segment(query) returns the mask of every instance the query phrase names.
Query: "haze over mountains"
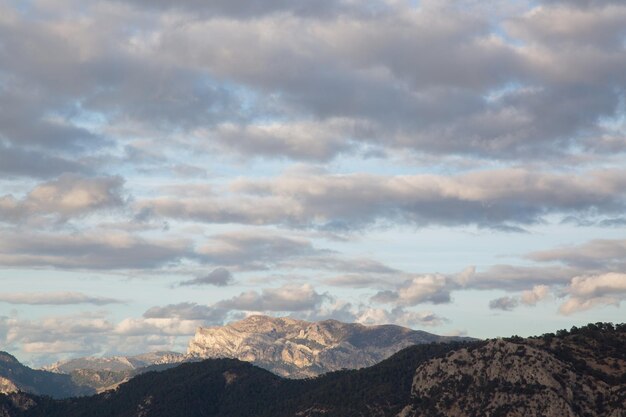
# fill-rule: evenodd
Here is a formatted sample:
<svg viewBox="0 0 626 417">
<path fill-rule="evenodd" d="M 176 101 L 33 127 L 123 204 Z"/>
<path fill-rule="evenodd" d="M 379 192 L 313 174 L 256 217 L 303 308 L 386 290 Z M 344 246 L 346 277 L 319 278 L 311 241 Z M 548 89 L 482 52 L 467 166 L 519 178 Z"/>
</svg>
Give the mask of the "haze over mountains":
<svg viewBox="0 0 626 417">
<path fill-rule="evenodd" d="M 313 379 L 286 379 L 237 359 L 212 359 L 184 364 L 161 372 L 148 372 L 134 378 L 113 391 L 90 397 L 56 400 L 22 393 L 0 396 L 0 415 L 4 417 L 131 417 L 239 417 L 243 416 L 266 417 L 357 417 L 495 416 L 526 417 L 625 417 L 626 412 L 626 326 L 598 323 L 579 328 L 525 339 L 517 337 L 491 340 L 424 344 L 412 346 L 369 368 L 332 372 Z"/>
</svg>

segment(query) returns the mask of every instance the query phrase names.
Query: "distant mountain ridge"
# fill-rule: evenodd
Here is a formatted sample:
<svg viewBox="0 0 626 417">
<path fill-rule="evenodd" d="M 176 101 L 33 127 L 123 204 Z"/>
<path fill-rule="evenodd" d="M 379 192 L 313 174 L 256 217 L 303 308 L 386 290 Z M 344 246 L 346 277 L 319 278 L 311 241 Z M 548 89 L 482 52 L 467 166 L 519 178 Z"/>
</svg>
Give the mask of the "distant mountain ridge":
<svg viewBox="0 0 626 417">
<path fill-rule="evenodd" d="M 356 323 L 345 323 L 334 320 L 328 320 L 313 322 L 288 318 L 277 318 L 259 315 L 255 315 L 242 320 L 223 326 L 199 328 L 189 344 L 187 352 L 189 356 L 203 359 L 212 358 L 233 358 L 250 362 L 281 376 L 292 378 L 312 377 L 328 372 L 343 369 L 356 369 L 373 365 L 389 357 L 402 349 L 412 345 L 435 342 L 445 342 L 468 339 L 463 338 L 440 336 L 426 332 L 393 325 L 368 326 Z"/>
<path fill-rule="evenodd" d="M 62 374 L 69 374 L 76 384 L 89 387 L 98 392 L 109 390 L 139 374 L 153 370 L 163 370 L 185 361 L 192 360 L 185 355 L 175 352 L 165 351 L 167 352 L 154 352 L 131 356 L 95 357 L 86 357 L 57 362 L 44 368 L 49 371 Z"/>
<path fill-rule="evenodd" d="M 87 369 L 97 371 L 109 371 L 113 372 L 128 371 L 155 365 L 177 363 L 184 361 L 187 356 L 181 353 L 168 351 L 163 351 L 159 352 L 153 352 L 130 356 L 96 357 L 86 357 L 78 358 L 57 362 L 51 365 L 46 366 L 42 369 L 53 372 L 68 374 L 77 370 Z"/>
<path fill-rule="evenodd" d="M 93 394 L 96 392 L 93 388 L 75 383 L 71 376 L 40 370 L 32 369 L 22 364 L 13 356 L 6 352 L 0 352 L 0 393 L 11 393 L 20 391 L 60 398 Z"/>
</svg>

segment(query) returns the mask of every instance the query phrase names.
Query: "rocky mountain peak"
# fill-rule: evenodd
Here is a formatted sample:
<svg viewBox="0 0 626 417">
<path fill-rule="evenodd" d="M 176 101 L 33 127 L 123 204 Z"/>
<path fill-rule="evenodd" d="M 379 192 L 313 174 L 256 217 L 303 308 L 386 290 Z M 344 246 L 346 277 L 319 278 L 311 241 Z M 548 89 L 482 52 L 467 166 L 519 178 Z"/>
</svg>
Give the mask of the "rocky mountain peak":
<svg viewBox="0 0 626 417">
<path fill-rule="evenodd" d="M 546 337 L 525 339 L 517 338 L 492 340 L 480 346 L 465 347 L 424 363 L 416 369 L 412 387 L 413 404 L 404 409 L 399 417 L 418 417 L 434 415 L 444 415 L 452 417 L 467 417 L 475 415 L 475 411 L 480 409 L 482 415 L 568 417 L 603 415 L 614 417 L 626 417 L 626 392 L 624 384 L 626 380 L 626 358 L 623 348 L 624 333 L 611 329 L 595 329 L 590 326 L 582 331 L 556 338 Z"/>
<path fill-rule="evenodd" d="M 388 357 L 409 345 L 439 341 L 446 341 L 452 339 L 393 325 L 373 326 L 329 320 L 313 322 L 285 317 L 277 318 L 259 315 L 255 315 L 228 325 L 199 328 L 188 347 L 188 355 L 198 358 L 233 358 L 250 362 L 283 376 L 298 378 L 315 376 L 326 372 L 346 368 L 353 369 L 372 365 Z"/>
</svg>

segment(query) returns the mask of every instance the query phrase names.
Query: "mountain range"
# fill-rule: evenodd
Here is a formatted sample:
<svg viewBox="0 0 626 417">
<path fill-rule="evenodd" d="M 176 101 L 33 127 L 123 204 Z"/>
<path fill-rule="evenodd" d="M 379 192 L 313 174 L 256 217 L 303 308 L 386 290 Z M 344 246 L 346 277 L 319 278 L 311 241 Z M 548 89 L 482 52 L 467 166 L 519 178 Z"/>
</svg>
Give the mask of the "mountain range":
<svg viewBox="0 0 626 417">
<path fill-rule="evenodd" d="M 121 385 L 117 389 L 93 396 L 59 400 L 22 393 L 0 396 L 0 416 L 5 417 L 129 417 L 133 416 L 150 417 L 238 417 L 242 416 L 265 417 L 357 417 L 415 417 L 438 416 L 467 417 L 473 416 L 626 417 L 626 324 L 597 323 L 580 328 L 529 338 L 514 338 L 414 345 L 371 367 L 355 370 L 342 370 L 307 379 L 287 379 L 238 359 L 211 359 L 184 364 L 159 372 L 146 372 Z"/>
<path fill-rule="evenodd" d="M 259 315 L 255 315 L 229 325 L 199 328 L 188 346 L 187 355 L 193 358 L 233 358 L 252 363 L 281 376 L 292 378 L 300 378 L 311 377 L 332 371 L 343 369 L 356 369 L 373 365 L 406 347 L 417 344 L 463 340 L 465 338 L 440 336 L 426 332 L 393 325 L 367 326 L 355 323 L 345 323 L 334 320 L 328 320 L 313 322 L 288 318 L 276 318 Z"/>
<path fill-rule="evenodd" d="M 0 393 L 11 393 L 19 391 L 42 395 L 46 395 L 55 398 L 63 398 L 73 396 L 94 394 L 95 390 L 87 386 L 82 386 L 74 381 L 70 375 L 61 374 L 40 370 L 35 370 L 23 365 L 13 356 L 6 352 L 0 352 Z"/>
<path fill-rule="evenodd" d="M 132 356 L 96 357 L 77 358 L 57 362 L 44 368 L 41 375 L 66 374 L 65 379 L 71 384 L 63 392 L 48 391 L 48 385 L 41 386 L 24 384 L 13 386 L 11 378 L 0 367 L 0 377 L 5 376 L 5 383 L 0 378 L 0 392 L 12 392 L 18 390 L 57 397 L 63 396 L 67 397 L 106 391 L 144 372 L 166 369 L 184 362 L 192 362 L 212 358 L 231 358 L 253 363 L 280 376 L 292 378 L 306 378 L 341 369 L 357 369 L 373 365 L 406 347 L 416 344 L 460 340 L 465 338 L 440 336 L 395 325 L 368 326 L 331 320 L 316 322 L 256 315 L 227 325 L 199 328 L 191 340 L 186 354 L 171 352 L 155 352 Z M 37 375 L 38 371 L 29 369 L 30 374 Z"/>
</svg>

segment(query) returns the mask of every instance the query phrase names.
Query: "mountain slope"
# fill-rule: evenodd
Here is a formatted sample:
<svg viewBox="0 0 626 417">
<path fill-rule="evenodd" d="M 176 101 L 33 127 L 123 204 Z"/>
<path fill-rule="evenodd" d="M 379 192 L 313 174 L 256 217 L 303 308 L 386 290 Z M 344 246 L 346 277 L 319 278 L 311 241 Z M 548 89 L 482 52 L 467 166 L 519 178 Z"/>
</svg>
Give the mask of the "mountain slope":
<svg viewBox="0 0 626 417">
<path fill-rule="evenodd" d="M 133 416 L 156 417 L 187 417 L 202 416 L 229 417 L 252 416 L 258 417 L 305 416 L 323 415 L 348 417 L 357 416 L 394 415 L 405 406 L 410 397 L 412 376 L 415 368 L 426 360 L 443 354 L 461 345 L 452 344 L 426 344 L 412 347 L 373 367 L 361 370 L 348 370 L 331 373 L 314 379 L 303 380 L 283 379 L 265 370 L 235 359 L 211 359 L 195 363 L 186 363 L 162 372 L 151 372 L 137 376 L 117 389 L 93 397 L 54 401 L 45 398 L 29 397 L 36 405 L 31 404 L 27 411 L 8 413 L 9 417 L 70 417 L 87 416 L 128 417 Z"/>
<path fill-rule="evenodd" d="M 159 364 L 179 363 L 185 359 L 185 355 L 175 352 L 151 352 L 138 355 L 130 356 L 96 357 L 88 357 L 78 358 L 57 362 L 49 366 L 44 367 L 44 369 L 52 372 L 69 374 L 73 371 L 80 370 L 107 371 L 116 372 L 133 370 Z"/>
<path fill-rule="evenodd" d="M 0 392 L 7 393 L 19 391 L 27 392 L 40 395 L 46 395 L 56 398 L 60 398 L 92 394 L 96 391 L 86 386 L 81 386 L 75 383 L 69 375 L 62 375 L 46 371 L 35 370 L 23 365 L 13 356 L 5 352 L 0 352 Z"/>
<path fill-rule="evenodd" d="M 96 357 L 77 358 L 66 361 L 61 361 L 44 368 L 57 373 L 69 374 L 76 384 L 89 387 L 98 392 L 109 390 L 139 374 L 153 370 L 164 370 L 176 366 L 182 362 L 193 360 L 186 355 L 175 352 L 153 352 L 132 356 Z"/>
<path fill-rule="evenodd" d="M 189 344 L 188 355 L 200 358 L 234 358 L 254 363 L 279 375 L 294 378 L 310 377 L 341 369 L 355 369 L 373 365 L 406 347 L 416 344 L 456 340 L 456 338 L 445 337 L 392 325 L 372 326 L 328 320 L 319 322 L 311 322 L 286 318 L 275 318 L 264 316 L 252 316 L 241 321 L 222 326 L 200 328 Z"/>
<path fill-rule="evenodd" d="M 548 417 L 605 416 L 617 417 L 626 416 L 626 329 L 623 325 L 616 330 L 610 325 L 598 324 L 579 329 L 573 328 L 571 332 L 561 332 L 559 337 L 549 334 L 539 338 L 521 339 L 493 340 L 481 346 L 466 347 L 420 365 L 415 372 L 412 390 L 412 404 L 406 407 L 401 416 L 406 417 L 431 416 L 467 417 L 476 415 L 477 408 L 482 415 L 501 416 L 544 416 Z"/>
<path fill-rule="evenodd" d="M 229 417 L 242 416 L 265 417 L 374 417 L 465 416 L 626 417 L 626 325 L 597 324 L 566 332 L 529 339 L 514 338 L 458 343 L 437 343 L 412 346 L 369 368 L 334 372 L 312 379 L 285 379 L 250 364 L 231 359 L 216 359 L 184 364 L 170 370 L 142 374 L 115 390 L 92 397 L 58 400 L 21 394 L 0 397 L 0 416 L 7 417 L 135 417 Z"/>
</svg>

